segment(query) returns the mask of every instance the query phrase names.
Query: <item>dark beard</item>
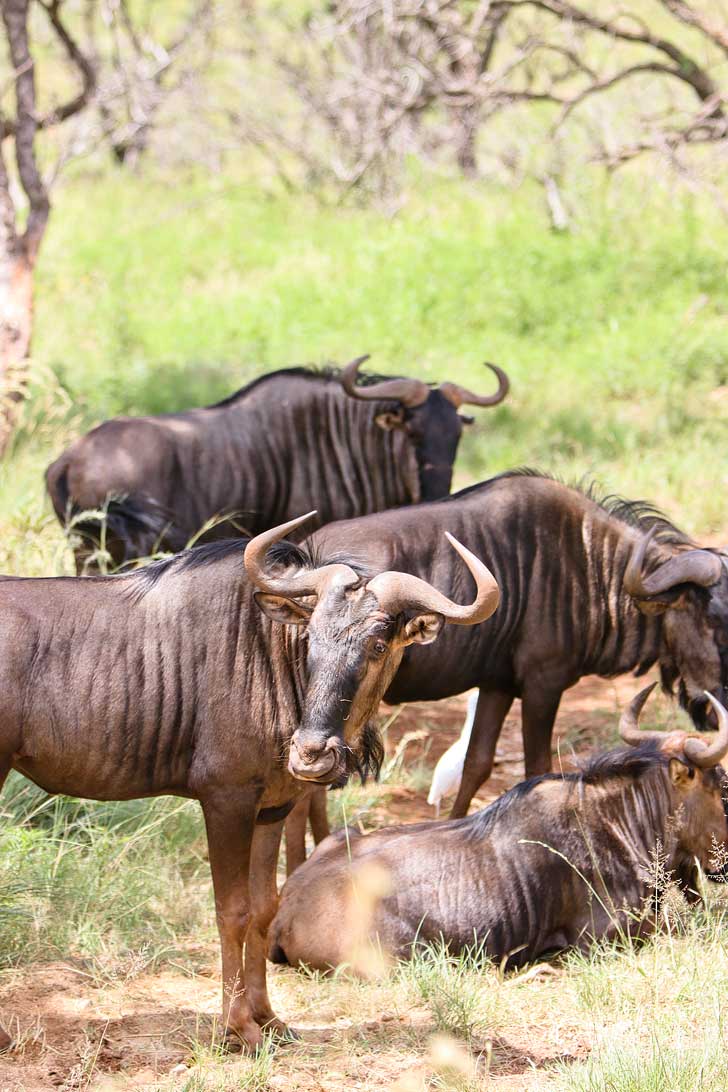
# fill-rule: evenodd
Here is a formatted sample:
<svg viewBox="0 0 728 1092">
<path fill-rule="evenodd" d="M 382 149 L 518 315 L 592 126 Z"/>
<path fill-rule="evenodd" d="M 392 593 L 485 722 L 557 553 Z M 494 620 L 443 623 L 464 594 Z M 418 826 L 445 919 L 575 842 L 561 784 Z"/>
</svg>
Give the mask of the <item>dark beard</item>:
<svg viewBox="0 0 728 1092">
<path fill-rule="evenodd" d="M 331 789 L 342 788 L 353 774 L 358 775 L 363 785 L 370 776 L 377 781 L 379 777 L 384 757 L 384 748 L 380 731 L 373 721 L 369 721 L 361 731 L 356 748 L 346 748 L 346 769 L 340 778 L 330 784 Z"/>
</svg>

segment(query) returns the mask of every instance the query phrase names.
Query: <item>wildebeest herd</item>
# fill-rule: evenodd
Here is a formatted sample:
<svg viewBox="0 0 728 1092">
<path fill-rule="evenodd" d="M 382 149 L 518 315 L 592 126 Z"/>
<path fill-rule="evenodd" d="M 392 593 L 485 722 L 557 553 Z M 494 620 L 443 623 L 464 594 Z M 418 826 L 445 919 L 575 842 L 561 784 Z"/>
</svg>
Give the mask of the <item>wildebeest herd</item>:
<svg viewBox="0 0 728 1092">
<path fill-rule="evenodd" d="M 442 940 L 455 952 L 472 945 L 511 965 L 603 937 L 652 930 L 665 874 L 695 899 L 698 865 L 708 872 L 728 842 L 721 761 L 728 751 L 728 554 L 696 545 L 650 505 L 591 494 L 530 470 L 512 470 L 448 497 L 466 406 L 495 406 L 508 395 L 508 378 L 494 365 L 498 391 L 480 396 L 456 384 L 361 375 L 362 357 L 340 371 L 293 368 L 262 377 L 215 406 L 162 416 L 112 419 L 75 442 L 46 471 L 54 511 L 74 536 L 78 577 L 4 579 L 0 607 L 4 711 L 0 733 L 0 783 L 15 768 L 48 791 L 110 801 L 171 793 L 200 800 L 206 824 L 221 952 L 225 1034 L 255 1050 L 265 1032 L 289 1034 L 267 999 L 266 959 L 326 969 L 347 962 L 355 907 L 352 898 L 362 866 L 373 863 L 390 878 L 366 930 L 391 955 L 406 958 L 418 944 Z M 479 694 L 462 776 L 450 819 L 389 828 L 365 835 L 351 829 L 328 836 L 325 790 L 379 771 L 384 749 L 374 722 L 379 703 L 437 700 L 475 688 Z M 642 674 L 654 665 L 699 732 L 642 733 L 636 724 L 650 687 L 624 711 L 619 729 L 627 747 L 593 757 L 575 773 L 551 774 L 553 729 L 562 693 L 584 675 Z M 473 796 L 490 774 L 503 721 L 515 697 L 521 701 L 526 780 L 482 811 L 466 815 Z M 279 902 L 276 875 L 281 833 L 288 819 L 288 879 Z M 318 847 L 305 862 L 305 825 L 309 813 Z M 98 571 L 107 561 L 120 570 L 110 577 Z"/>
</svg>

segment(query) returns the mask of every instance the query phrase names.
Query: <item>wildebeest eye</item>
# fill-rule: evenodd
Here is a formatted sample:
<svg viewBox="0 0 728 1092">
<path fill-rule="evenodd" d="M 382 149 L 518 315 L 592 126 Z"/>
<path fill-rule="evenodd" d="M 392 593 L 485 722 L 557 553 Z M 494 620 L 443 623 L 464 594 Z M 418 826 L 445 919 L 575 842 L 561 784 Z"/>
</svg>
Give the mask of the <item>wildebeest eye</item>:
<svg viewBox="0 0 728 1092">
<path fill-rule="evenodd" d="M 721 627 L 716 627 L 714 631 L 717 645 L 722 648 L 728 647 L 728 629 Z"/>
<path fill-rule="evenodd" d="M 379 656 L 383 655 L 387 650 L 387 644 L 382 640 L 380 639 L 375 641 L 373 648 L 374 652 Z"/>
</svg>

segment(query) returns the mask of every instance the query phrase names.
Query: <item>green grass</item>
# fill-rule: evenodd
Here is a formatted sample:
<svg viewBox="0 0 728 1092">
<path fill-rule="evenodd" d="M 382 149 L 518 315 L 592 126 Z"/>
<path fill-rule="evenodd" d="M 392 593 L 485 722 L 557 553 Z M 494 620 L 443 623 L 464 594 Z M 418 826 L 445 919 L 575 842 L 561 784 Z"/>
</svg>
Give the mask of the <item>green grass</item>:
<svg viewBox="0 0 728 1092">
<path fill-rule="evenodd" d="M 187 937 L 196 930 L 213 928 L 203 826 L 197 804 L 169 799 L 96 804 L 65 797 L 50 797 L 17 775 L 11 774 L 0 801 L 0 968 L 41 958 L 75 957 L 83 960 L 88 972 L 103 978 L 106 973 L 131 973 L 149 967 L 175 950 L 178 936 Z"/>
</svg>

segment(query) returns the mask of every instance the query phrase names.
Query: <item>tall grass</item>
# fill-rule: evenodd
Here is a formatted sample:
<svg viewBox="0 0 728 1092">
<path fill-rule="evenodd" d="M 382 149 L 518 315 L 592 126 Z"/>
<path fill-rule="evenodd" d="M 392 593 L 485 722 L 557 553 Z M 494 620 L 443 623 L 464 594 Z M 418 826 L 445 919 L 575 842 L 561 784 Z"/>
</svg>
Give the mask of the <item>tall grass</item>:
<svg viewBox="0 0 728 1092">
<path fill-rule="evenodd" d="M 62 797 L 50 797 L 17 775 L 11 774 L 0 801 L 0 966 L 60 955 L 80 957 L 102 972 L 104 963 L 146 966 L 176 947 L 178 937 L 212 926 L 202 823 L 197 804 L 166 799 L 99 804 Z"/>
</svg>

